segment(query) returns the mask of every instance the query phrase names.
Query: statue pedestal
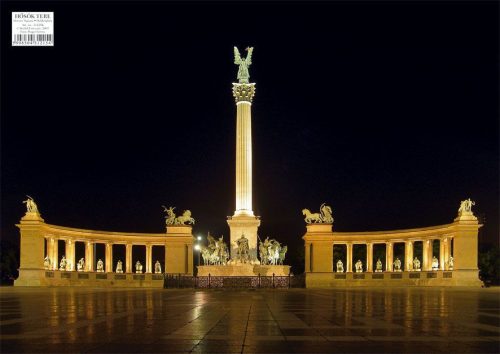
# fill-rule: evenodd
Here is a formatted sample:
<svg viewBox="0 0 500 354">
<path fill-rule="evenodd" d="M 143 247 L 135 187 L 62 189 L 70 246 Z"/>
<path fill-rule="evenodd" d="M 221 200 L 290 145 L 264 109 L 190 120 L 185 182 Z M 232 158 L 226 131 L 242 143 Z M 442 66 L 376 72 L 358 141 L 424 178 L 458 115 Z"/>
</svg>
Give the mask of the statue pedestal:
<svg viewBox="0 0 500 354">
<path fill-rule="evenodd" d="M 259 274 L 262 276 L 272 276 L 273 274 L 276 276 L 288 276 L 290 272 L 290 266 L 284 265 L 263 265 L 241 264 L 235 265 L 220 265 L 202 266 L 198 266 L 198 276 L 225 276 L 229 277 L 234 276 L 234 277 L 243 276 L 258 276 Z"/>
<path fill-rule="evenodd" d="M 236 216 L 228 217 L 227 223 L 230 229 L 230 244 L 229 246 L 230 250 L 231 258 L 236 258 L 237 250 L 237 240 L 243 235 L 248 239 L 249 251 L 249 257 L 251 261 L 257 259 L 257 231 L 260 224 L 260 220 L 258 217 L 247 215 L 234 215 Z"/>
</svg>

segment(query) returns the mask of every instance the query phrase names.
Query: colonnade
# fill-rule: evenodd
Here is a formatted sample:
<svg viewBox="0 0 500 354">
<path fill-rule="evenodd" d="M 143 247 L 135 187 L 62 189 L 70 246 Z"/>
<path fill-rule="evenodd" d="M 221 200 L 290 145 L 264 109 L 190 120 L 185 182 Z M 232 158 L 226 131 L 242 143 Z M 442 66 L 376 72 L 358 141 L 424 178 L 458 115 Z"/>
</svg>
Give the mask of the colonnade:
<svg viewBox="0 0 500 354">
<path fill-rule="evenodd" d="M 385 265 L 383 270 L 390 272 L 394 271 L 394 262 L 395 258 L 394 251 L 394 245 L 397 243 L 404 243 L 405 247 L 404 252 L 404 262 L 400 269 L 404 271 L 413 271 L 414 249 L 415 242 L 422 242 L 422 259 L 418 260 L 422 262 L 421 269 L 425 271 L 432 270 L 433 246 L 434 241 L 440 241 L 439 256 L 439 270 L 452 270 L 453 266 L 450 267 L 450 257 L 452 257 L 452 243 L 453 237 L 443 237 L 439 238 L 420 239 L 388 241 L 358 242 L 341 242 L 333 241 L 332 246 L 342 245 L 346 247 L 346 263 L 345 272 L 353 272 L 353 265 L 356 259 L 353 259 L 353 249 L 355 245 L 366 245 L 366 257 L 362 260 L 364 267 L 363 271 L 370 272 L 376 271 L 373 265 L 374 262 L 373 251 L 375 245 L 385 245 Z M 309 266 L 306 271 L 313 271 L 311 268 L 312 260 L 310 251 L 308 251 L 309 262 L 306 262 L 306 268 L 308 264 Z M 335 264 L 339 259 L 334 259 L 333 266 L 335 272 L 336 268 Z M 306 248 L 311 247 L 312 243 L 306 243 Z"/>
<path fill-rule="evenodd" d="M 303 237 L 305 248 L 305 261 L 306 283 L 312 286 L 330 286 L 336 282 L 346 279 L 349 285 L 349 279 L 356 281 L 360 279 L 387 279 L 382 277 L 375 276 L 366 278 L 336 275 L 337 269 L 338 256 L 334 256 L 334 245 L 345 245 L 346 249 L 345 263 L 343 267 L 345 272 L 350 273 L 355 272 L 355 262 L 359 259 L 353 259 L 353 254 L 360 254 L 354 251 L 354 246 L 361 245 L 366 246 L 366 252 L 360 260 L 363 264 L 362 271 L 372 273 L 381 271 L 386 272 L 394 272 L 394 262 L 397 256 L 401 262 L 401 267 L 395 271 L 411 272 L 416 270 L 427 271 L 441 271 L 447 273 L 438 277 L 443 285 L 450 284 L 455 285 L 476 286 L 480 284 L 478 276 L 478 231 L 481 226 L 475 216 L 469 211 L 460 211 L 453 223 L 430 227 L 389 231 L 365 232 L 333 232 L 333 224 L 316 223 L 306 224 L 307 232 Z M 385 266 L 376 270 L 375 248 L 380 245 L 385 245 Z M 413 262 L 416 255 L 415 245 L 421 242 L 422 246 L 417 255 L 420 265 L 420 269 L 414 269 Z M 395 244 L 404 243 L 404 251 L 397 247 L 399 254 L 395 254 Z M 432 251 L 434 241 L 439 241 L 439 250 Z M 404 276 L 404 279 L 421 279 L 416 276 Z M 437 275 L 427 274 L 425 278 L 434 279 Z M 391 275 L 388 279 L 402 279 Z M 444 279 L 453 279 L 447 284 Z M 339 272 L 343 270 L 339 266 Z"/>
<path fill-rule="evenodd" d="M 47 247 L 46 257 L 50 258 L 50 264 L 49 269 L 54 270 L 58 270 L 62 256 L 65 256 L 67 262 L 66 271 L 75 271 L 78 260 L 76 257 L 76 242 L 80 242 L 84 244 L 85 250 L 84 258 L 86 267 L 82 270 L 90 272 L 96 271 L 96 256 L 94 253 L 94 246 L 97 244 L 104 244 L 105 248 L 103 263 L 104 263 L 104 272 L 109 273 L 114 272 L 116 268 L 116 262 L 113 262 L 113 245 L 125 245 L 125 257 L 124 261 L 125 267 L 123 271 L 127 273 L 131 273 L 135 271 L 133 264 L 132 251 L 132 246 L 141 246 L 145 247 L 145 273 L 153 273 L 154 269 L 152 254 L 152 246 L 164 247 L 165 258 L 160 262 L 164 265 L 166 264 L 167 246 L 163 243 L 128 243 L 99 240 L 94 241 L 63 237 L 45 236 L 45 240 Z M 65 254 L 61 255 L 58 254 L 58 241 L 65 241 Z"/>
<path fill-rule="evenodd" d="M 148 273 L 154 273 L 153 254 L 153 246 L 163 247 L 165 255 L 163 260 L 159 259 L 164 273 L 193 275 L 193 240 L 192 229 L 191 225 L 167 226 L 166 232 L 157 234 L 145 233 L 129 233 L 88 230 L 46 224 L 37 211 L 27 211 L 26 214 L 16 226 L 20 229 L 20 276 L 15 282 L 15 286 L 38 286 L 47 284 L 46 278 L 52 276 L 43 271 L 47 269 L 54 270 L 59 269 L 62 256 L 64 255 L 67 261 L 65 271 L 76 271 L 78 260 L 76 256 L 76 245 L 80 242 L 84 243 L 84 254 L 85 268 L 81 271 L 90 272 L 97 271 L 96 263 L 95 244 L 104 244 L 103 272 L 110 273 L 116 271 L 116 263 L 113 264 L 113 245 L 125 245 L 125 260 L 121 259 L 123 273 L 135 273 L 135 263 L 137 259 L 132 259 L 133 253 L 131 249 L 135 246 L 145 246 L 145 263 L 142 270 Z M 59 243 L 62 239 L 66 243 L 59 253 Z M 46 259 L 51 260 L 48 265 Z"/>
</svg>

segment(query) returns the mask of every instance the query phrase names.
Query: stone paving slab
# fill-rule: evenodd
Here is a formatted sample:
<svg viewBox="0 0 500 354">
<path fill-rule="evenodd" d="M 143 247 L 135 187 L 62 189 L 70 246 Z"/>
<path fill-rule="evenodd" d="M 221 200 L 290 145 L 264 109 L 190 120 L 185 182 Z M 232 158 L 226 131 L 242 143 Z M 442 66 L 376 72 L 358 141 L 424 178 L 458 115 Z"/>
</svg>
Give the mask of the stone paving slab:
<svg viewBox="0 0 500 354">
<path fill-rule="evenodd" d="M 1 287 L 0 292 L 0 352 L 5 353 L 222 353 L 500 353 L 500 288 L 478 289 L 444 288 L 336 289 L 195 290 L 68 288 L 23 288 Z"/>
</svg>

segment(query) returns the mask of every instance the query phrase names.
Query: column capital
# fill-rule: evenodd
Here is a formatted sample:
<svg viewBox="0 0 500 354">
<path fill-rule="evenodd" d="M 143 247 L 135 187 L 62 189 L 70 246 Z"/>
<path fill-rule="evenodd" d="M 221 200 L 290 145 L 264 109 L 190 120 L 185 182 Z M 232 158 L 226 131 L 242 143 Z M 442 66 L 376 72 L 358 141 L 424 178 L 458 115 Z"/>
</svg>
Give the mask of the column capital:
<svg viewBox="0 0 500 354">
<path fill-rule="evenodd" d="M 233 83 L 233 95 L 237 104 L 241 102 L 244 102 L 251 103 L 253 98 L 255 94 L 255 83 L 251 83 L 247 84 L 243 83 Z"/>
</svg>

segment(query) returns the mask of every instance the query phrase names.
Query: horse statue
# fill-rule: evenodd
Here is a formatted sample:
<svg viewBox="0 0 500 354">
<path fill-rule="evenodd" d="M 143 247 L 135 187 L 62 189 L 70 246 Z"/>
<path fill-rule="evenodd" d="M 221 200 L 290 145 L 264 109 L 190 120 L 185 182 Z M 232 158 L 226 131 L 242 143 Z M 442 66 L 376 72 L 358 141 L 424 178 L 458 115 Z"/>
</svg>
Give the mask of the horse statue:
<svg viewBox="0 0 500 354">
<path fill-rule="evenodd" d="M 166 225 L 174 225 L 176 217 L 175 213 L 174 212 L 175 207 L 171 207 L 167 208 L 163 205 L 162 206 L 167 214 L 165 217 L 166 219 Z"/>
<path fill-rule="evenodd" d="M 320 210 L 322 222 L 330 224 L 333 223 L 334 220 L 332 214 L 332 208 L 324 203 L 320 205 Z"/>
<path fill-rule="evenodd" d="M 304 219 L 307 224 L 316 223 L 320 223 L 322 222 L 322 218 L 320 213 L 311 213 L 309 209 L 304 209 L 303 208 L 302 213 L 305 217 L 305 219 Z"/>
<path fill-rule="evenodd" d="M 286 245 L 282 247 L 279 252 L 279 265 L 283 265 L 283 264 L 287 250 L 287 246 Z"/>
<path fill-rule="evenodd" d="M 181 216 L 176 217 L 174 223 L 176 225 L 184 225 L 187 223 L 192 225 L 195 223 L 195 219 L 191 217 L 191 212 L 190 210 L 186 210 L 182 213 L 184 214 Z"/>
<path fill-rule="evenodd" d="M 274 239 L 270 241 L 270 245 L 268 248 L 268 259 L 270 264 L 272 265 L 276 265 L 279 258 L 279 254 L 281 247 L 280 243 Z"/>
<path fill-rule="evenodd" d="M 201 252 L 204 264 L 205 265 L 209 265 L 210 263 L 210 259 L 211 253 L 210 249 L 205 246 L 202 246 L 201 248 Z"/>
</svg>

